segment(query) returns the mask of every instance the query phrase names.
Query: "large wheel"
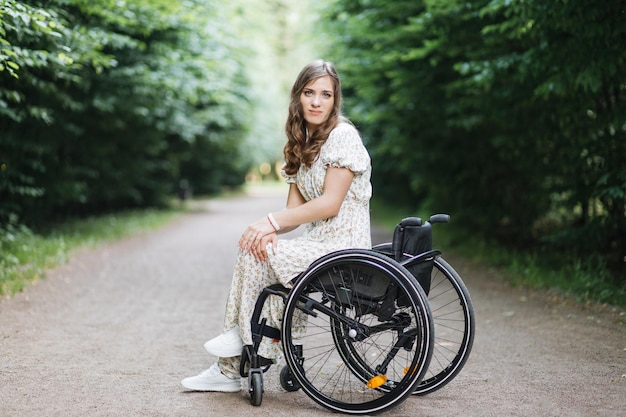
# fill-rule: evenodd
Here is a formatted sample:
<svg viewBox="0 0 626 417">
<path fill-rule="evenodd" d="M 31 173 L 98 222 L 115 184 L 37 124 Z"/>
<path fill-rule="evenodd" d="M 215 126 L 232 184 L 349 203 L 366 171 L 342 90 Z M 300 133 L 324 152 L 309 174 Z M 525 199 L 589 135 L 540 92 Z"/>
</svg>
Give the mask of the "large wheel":
<svg viewBox="0 0 626 417">
<path fill-rule="evenodd" d="M 346 250 L 330 254 L 316 261 L 296 282 L 285 305 L 282 332 L 282 341 L 286 362 L 294 377 L 306 394 L 319 404 L 334 411 L 352 414 L 372 414 L 386 410 L 398 404 L 415 391 L 428 367 L 433 347 L 432 319 L 424 292 L 411 274 L 394 260 L 373 251 L 363 250 Z"/>
<path fill-rule="evenodd" d="M 428 298 L 435 325 L 435 341 L 432 359 L 427 372 L 414 394 L 424 395 L 440 389 L 453 379 L 461 370 L 469 357 L 473 343 L 475 332 L 475 319 L 473 307 L 468 290 L 458 274 L 443 258 L 435 259 L 431 274 L 430 289 Z"/>
<path fill-rule="evenodd" d="M 457 273 L 442 257 L 438 257 L 428 262 L 432 262 L 432 269 L 427 283 L 428 291 L 428 299 L 434 322 L 434 346 L 432 359 L 425 375 L 415 391 L 416 395 L 424 395 L 435 391 L 443 387 L 448 383 L 461 371 L 469 356 L 473 343 L 475 331 L 475 322 L 473 306 L 468 290 Z M 376 251 L 391 256 L 391 243 L 375 246 Z M 425 277 L 420 277 L 422 283 Z"/>
</svg>

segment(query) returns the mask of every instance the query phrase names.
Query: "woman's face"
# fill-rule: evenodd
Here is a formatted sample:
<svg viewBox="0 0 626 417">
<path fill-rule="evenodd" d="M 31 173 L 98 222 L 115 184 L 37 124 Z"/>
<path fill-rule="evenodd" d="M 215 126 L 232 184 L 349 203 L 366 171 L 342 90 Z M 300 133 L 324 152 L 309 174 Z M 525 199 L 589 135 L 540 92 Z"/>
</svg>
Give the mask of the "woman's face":
<svg viewBox="0 0 626 417">
<path fill-rule="evenodd" d="M 309 132 L 313 131 L 328 120 L 334 106 L 334 91 L 332 79 L 328 76 L 324 76 L 313 80 L 304 87 L 300 96 L 300 101 L 303 113 Z"/>
</svg>

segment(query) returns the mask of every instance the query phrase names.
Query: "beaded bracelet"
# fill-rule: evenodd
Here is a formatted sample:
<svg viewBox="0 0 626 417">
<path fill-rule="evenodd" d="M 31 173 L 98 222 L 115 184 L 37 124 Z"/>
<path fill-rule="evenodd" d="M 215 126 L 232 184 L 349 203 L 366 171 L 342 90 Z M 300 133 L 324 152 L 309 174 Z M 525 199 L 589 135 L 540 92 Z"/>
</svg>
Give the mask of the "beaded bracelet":
<svg viewBox="0 0 626 417">
<path fill-rule="evenodd" d="M 280 230 L 280 227 L 274 218 L 271 212 L 267 215 L 267 218 L 270 223 L 276 232 Z"/>
</svg>

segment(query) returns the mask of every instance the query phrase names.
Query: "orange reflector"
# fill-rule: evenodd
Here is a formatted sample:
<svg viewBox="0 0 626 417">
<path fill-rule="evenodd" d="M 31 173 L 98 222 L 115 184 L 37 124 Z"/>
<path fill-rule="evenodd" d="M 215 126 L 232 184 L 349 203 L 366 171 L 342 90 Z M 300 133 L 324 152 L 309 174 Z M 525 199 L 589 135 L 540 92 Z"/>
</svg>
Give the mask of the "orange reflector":
<svg viewBox="0 0 626 417">
<path fill-rule="evenodd" d="M 387 379 L 388 378 L 384 375 L 377 375 L 370 379 L 367 384 L 367 387 L 373 389 L 377 388 L 381 386 L 386 383 Z"/>
<path fill-rule="evenodd" d="M 404 370 L 404 373 L 405 375 L 409 372 L 410 368 L 410 367 L 406 367 Z M 414 369 L 413 372 L 414 375 L 416 369 Z"/>
</svg>

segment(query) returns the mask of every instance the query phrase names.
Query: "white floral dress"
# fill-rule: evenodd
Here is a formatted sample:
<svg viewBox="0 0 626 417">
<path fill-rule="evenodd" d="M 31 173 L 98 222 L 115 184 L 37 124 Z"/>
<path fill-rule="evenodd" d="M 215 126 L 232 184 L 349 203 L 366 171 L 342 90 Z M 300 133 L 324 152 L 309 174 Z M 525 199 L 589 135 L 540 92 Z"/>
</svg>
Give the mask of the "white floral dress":
<svg viewBox="0 0 626 417">
<path fill-rule="evenodd" d="M 294 177 L 285 176 L 287 183 L 295 183 L 306 201 L 322 196 L 327 166 L 350 169 L 355 175 L 338 214 L 334 217 L 307 224 L 302 236 L 292 239 L 280 239 L 275 251 L 269 243 L 268 248 L 269 261 L 258 262 L 251 253 L 240 252 L 237 258 L 225 313 L 224 332 L 238 325 L 244 344 L 252 344 L 250 319 L 257 299 L 264 287 L 278 283 L 290 288 L 290 281 L 308 268 L 313 261 L 332 251 L 349 248 L 371 248 L 369 201 L 371 196 L 371 163 L 369 155 L 356 128 L 348 123 L 340 123 L 331 133 L 321 148 L 318 159 L 309 167 L 302 166 Z M 280 329 L 284 302 L 277 297 L 270 297 L 264 307 L 263 316 L 268 318 L 268 325 Z M 275 360 L 282 355 L 280 344 L 264 337 L 258 352 L 261 356 Z M 239 377 L 239 357 L 219 359 L 218 363 L 223 373 L 231 377 Z"/>
</svg>

